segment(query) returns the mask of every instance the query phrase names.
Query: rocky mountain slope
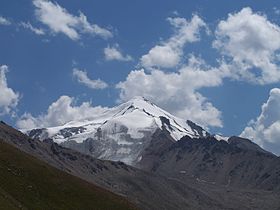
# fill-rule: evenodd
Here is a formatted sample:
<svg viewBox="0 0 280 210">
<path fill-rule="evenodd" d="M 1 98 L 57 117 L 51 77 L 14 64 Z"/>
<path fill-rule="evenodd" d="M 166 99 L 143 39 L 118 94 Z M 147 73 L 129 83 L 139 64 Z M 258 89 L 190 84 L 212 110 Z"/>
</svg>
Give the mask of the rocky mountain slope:
<svg viewBox="0 0 280 210">
<path fill-rule="evenodd" d="M 231 137 L 226 141 L 222 140 L 218 141 L 215 137 L 211 136 L 205 138 L 193 139 L 187 136 L 172 144 L 165 143 L 161 148 L 157 148 L 158 142 L 168 142 L 168 133 L 159 137 L 155 136 L 153 140 L 155 146 L 145 150 L 144 158 L 138 163 L 138 167 L 150 171 L 178 179 L 183 181 L 191 176 L 199 181 L 226 186 L 232 186 L 240 188 L 248 188 L 280 191 L 280 158 L 264 150 L 249 140 L 237 137 Z"/>
</svg>

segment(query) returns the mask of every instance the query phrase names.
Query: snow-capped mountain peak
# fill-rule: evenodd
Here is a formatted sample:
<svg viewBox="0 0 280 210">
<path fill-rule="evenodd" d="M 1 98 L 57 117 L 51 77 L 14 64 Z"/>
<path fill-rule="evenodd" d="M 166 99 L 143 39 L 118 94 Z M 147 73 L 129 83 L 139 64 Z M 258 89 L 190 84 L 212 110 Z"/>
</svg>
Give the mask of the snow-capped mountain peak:
<svg viewBox="0 0 280 210">
<path fill-rule="evenodd" d="M 72 121 L 60 126 L 46 128 L 34 129 L 27 132 L 31 137 L 40 139 L 51 138 L 56 142 L 94 156 L 98 158 L 122 161 L 132 165 L 141 158 L 141 152 L 148 147 L 155 131 L 159 129 L 164 130 L 169 132 L 174 141 L 176 141 L 187 135 L 193 138 L 205 137 L 209 134 L 199 126 L 191 122 L 176 117 L 160 108 L 156 105 L 143 97 L 134 97 L 134 98 L 118 106 L 111 108 L 100 114 L 95 116 L 90 116 L 86 119 L 77 121 Z"/>
</svg>

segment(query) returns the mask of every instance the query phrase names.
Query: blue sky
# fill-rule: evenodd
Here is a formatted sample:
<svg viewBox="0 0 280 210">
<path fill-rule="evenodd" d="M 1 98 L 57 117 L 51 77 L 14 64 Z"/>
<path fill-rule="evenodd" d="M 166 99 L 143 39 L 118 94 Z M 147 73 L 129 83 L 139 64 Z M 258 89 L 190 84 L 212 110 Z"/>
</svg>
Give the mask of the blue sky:
<svg viewBox="0 0 280 210">
<path fill-rule="evenodd" d="M 250 138 L 264 147 L 276 153 L 280 152 L 280 114 L 277 109 L 280 105 L 280 95 L 279 91 L 280 77 L 279 53 L 280 45 L 280 1 L 220 1 L 216 0 L 186 1 L 112 1 L 20 0 L 2 0 L 0 4 L 0 65 L 1 69 L 0 86 L 0 107 L 1 119 L 17 127 L 26 128 L 45 126 L 53 126 L 70 120 L 82 118 L 88 109 L 104 110 L 137 95 L 142 95 L 179 117 L 192 120 L 208 128 L 212 132 L 227 135 L 240 135 Z M 61 110 L 66 110 L 66 117 L 59 114 Z"/>
</svg>

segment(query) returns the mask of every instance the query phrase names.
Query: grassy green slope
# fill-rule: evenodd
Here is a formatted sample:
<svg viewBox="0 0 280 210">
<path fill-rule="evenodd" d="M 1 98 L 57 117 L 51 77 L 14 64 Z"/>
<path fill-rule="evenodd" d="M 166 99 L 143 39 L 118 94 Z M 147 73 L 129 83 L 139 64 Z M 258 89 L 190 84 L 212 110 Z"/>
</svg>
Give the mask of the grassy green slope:
<svg viewBox="0 0 280 210">
<path fill-rule="evenodd" d="M 109 210 L 115 210 L 136 209 L 123 198 L 66 173 L 50 166 L 39 160 L 31 156 L 0 140 L 0 203 L 1 209 L 31 209 L 54 210 L 72 210 L 100 210 L 104 209 Z"/>
</svg>

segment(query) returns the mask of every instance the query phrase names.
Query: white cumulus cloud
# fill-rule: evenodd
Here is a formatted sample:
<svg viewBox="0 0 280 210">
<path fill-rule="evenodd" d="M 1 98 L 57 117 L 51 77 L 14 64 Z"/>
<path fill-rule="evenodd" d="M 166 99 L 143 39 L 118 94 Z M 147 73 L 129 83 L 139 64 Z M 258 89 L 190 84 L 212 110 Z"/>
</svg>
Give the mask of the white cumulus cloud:
<svg viewBox="0 0 280 210">
<path fill-rule="evenodd" d="M 220 21 L 215 32 L 216 36 L 216 40 L 213 42 L 213 46 L 221 52 L 225 57 L 226 55 L 227 62 L 231 72 L 231 77 L 238 80 L 242 80 L 258 84 L 268 84 L 278 82 L 280 81 L 280 70 L 277 64 L 279 61 L 280 39 L 280 27 L 277 25 L 269 21 L 265 15 L 258 13 L 254 13 L 251 8 L 247 7 L 236 13 L 230 14 L 226 20 Z"/>
<path fill-rule="evenodd" d="M 18 93 L 13 90 L 12 88 L 8 87 L 7 81 L 6 74 L 8 71 L 8 66 L 4 65 L 0 66 L 0 115 L 7 114 L 9 114 L 11 110 L 17 106 L 18 102 L 20 97 Z"/>
<path fill-rule="evenodd" d="M 37 17 L 39 21 L 48 26 L 51 31 L 55 34 L 60 33 L 64 34 L 73 40 L 77 40 L 80 38 L 80 34 L 89 34 L 102 37 L 103 38 L 109 38 L 113 36 L 110 31 L 95 24 L 89 23 L 86 16 L 81 12 L 79 16 L 75 16 L 69 13 L 66 9 L 62 7 L 58 4 L 47 0 L 33 0 L 33 4 L 34 4 L 36 8 L 35 12 Z"/>
<path fill-rule="evenodd" d="M 80 83 L 83 84 L 92 89 L 104 89 L 108 87 L 108 84 L 105 82 L 99 79 L 95 80 L 90 79 L 88 76 L 86 71 L 81 70 L 74 68 L 73 71 L 73 75 L 76 80 Z"/>
<path fill-rule="evenodd" d="M 257 143 L 265 149 L 274 153 L 280 156 L 280 98 L 280 88 L 275 88 L 270 91 L 268 100 L 262 105 L 261 113 L 256 120 L 252 120 L 244 130 L 241 134 L 241 136 L 251 139 Z"/>
<path fill-rule="evenodd" d="M 43 127 L 50 127 L 62 125 L 68 122 L 77 120 L 94 118 L 94 116 L 103 112 L 108 109 L 98 106 L 94 107 L 90 102 L 84 102 L 80 105 L 75 105 L 75 98 L 67 96 L 61 96 L 58 100 L 52 103 L 48 108 L 47 112 L 36 117 L 33 116 L 29 113 L 25 113 L 17 122 L 17 127 L 21 129 L 29 129 Z"/>
<path fill-rule="evenodd" d="M 186 44 L 194 42 L 199 40 L 201 36 L 199 36 L 201 28 L 207 28 L 205 23 L 198 15 L 194 15 L 190 21 L 189 21 L 184 18 L 177 17 L 175 18 L 169 18 L 167 19 L 174 28 L 174 34 L 167 40 L 158 45 L 154 46 L 148 53 L 142 56 L 141 61 L 142 66 L 146 68 L 151 68 L 155 67 L 162 68 L 171 68 L 175 67 L 180 63 L 183 53 L 183 49 Z"/>
<path fill-rule="evenodd" d="M 129 55 L 123 55 L 123 54 L 119 48 L 119 47 L 120 46 L 116 45 L 112 47 L 109 46 L 105 48 L 104 47 L 104 51 L 105 59 L 109 61 L 113 60 L 122 61 L 129 61 L 133 60 L 131 56 Z"/>
</svg>

